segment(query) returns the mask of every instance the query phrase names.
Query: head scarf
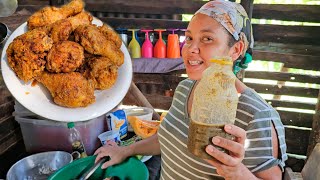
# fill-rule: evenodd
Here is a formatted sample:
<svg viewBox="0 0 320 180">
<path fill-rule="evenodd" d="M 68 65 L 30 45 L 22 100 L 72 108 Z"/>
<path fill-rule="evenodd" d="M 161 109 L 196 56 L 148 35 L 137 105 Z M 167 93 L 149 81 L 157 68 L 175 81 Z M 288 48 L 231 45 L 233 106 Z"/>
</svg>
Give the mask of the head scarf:
<svg viewBox="0 0 320 180">
<path fill-rule="evenodd" d="M 207 3 L 200 8 L 195 14 L 195 15 L 199 13 L 204 14 L 214 19 L 218 22 L 233 36 L 235 40 L 239 41 L 243 41 L 245 47 L 239 58 L 235 63 L 234 71 L 236 73 L 242 69 L 245 69 L 252 60 L 252 51 L 254 42 L 251 23 L 245 10 L 240 4 L 233 2 L 222 0 L 214 0 Z"/>
</svg>

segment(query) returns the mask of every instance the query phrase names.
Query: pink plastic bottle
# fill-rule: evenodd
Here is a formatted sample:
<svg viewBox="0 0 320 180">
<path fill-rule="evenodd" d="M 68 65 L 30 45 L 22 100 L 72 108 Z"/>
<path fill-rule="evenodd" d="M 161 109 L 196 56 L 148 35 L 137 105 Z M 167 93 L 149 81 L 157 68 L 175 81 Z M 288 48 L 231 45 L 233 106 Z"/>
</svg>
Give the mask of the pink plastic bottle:
<svg viewBox="0 0 320 180">
<path fill-rule="evenodd" d="M 149 30 L 145 29 L 147 30 L 142 30 L 140 31 L 145 32 L 145 40 L 142 46 L 141 53 L 143 58 L 152 58 L 153 56 L 153 46 L 149 38 L 149 32 L 153 31 L 151 30 Z"/>
<path fill-rule="evenodd" d="M 172 34 L 169 34 L 168 37 L 167 55 L 167 58 L 180 58 L 180 53 L 179 38 L 177 34 L 174 34 L 174 31 L 176 31 L 179 29 L 169 29 L 167 30 L 172 31 Z"/>
<path fill-rule="evenodd" d="M 154 48 L 154 57 L 157 58 L 166 58 L 166 44 L 164 42 L 162 38 L 162 32 L 167 30 L 163 29 L 155 29 L 153 30 L 159 33 L 159 38 Z"/>
</svg>

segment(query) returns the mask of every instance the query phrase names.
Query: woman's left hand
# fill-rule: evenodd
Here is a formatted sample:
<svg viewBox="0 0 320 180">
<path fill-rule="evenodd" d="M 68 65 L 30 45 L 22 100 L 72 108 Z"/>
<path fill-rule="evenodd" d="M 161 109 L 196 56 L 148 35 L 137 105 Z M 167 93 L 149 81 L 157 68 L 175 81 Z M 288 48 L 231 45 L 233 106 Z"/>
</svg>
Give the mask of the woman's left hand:
<svg viewBox="0 0 320 180">
<path fill-rule="evenodd" d="M 215 159 L 210 160 L 206 160 L 207 162 L 216 167 L 218 174 L 222 176 L 226 179 L 242 179 L 243 175 L 248 173 L 244 172 L 249 171 L 242 163 L 243 158 L 244 160 L 245 150 L 244 145 L 246 137 L 246 131 L 234 125 L 228 124 L 224 128 L 227 133 L 232 135 L 235 137 L 233 141 L 218 136 L 212 137 L 212 143 L 217 146 L 221 147 L 229 151 L 229 154 L 224 153 L 213 146 L 209 144 L 206 148 L 206 152 Z"/>
</svg>

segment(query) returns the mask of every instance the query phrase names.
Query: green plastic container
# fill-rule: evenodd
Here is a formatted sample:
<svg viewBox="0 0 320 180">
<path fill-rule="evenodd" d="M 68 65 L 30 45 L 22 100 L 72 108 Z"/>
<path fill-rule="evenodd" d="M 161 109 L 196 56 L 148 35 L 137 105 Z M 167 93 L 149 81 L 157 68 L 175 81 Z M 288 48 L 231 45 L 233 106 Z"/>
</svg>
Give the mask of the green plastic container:
<svg viewBox="0 0 320 180">
<path fill-rule="evenodd" d="M 149 176 L 148 170 L 144 163 L 143 163 L 135 157 L 131 157 L 120 164 L 112 166 L 102 170 L 100 166 L 91 176 L 88 180 L 101 180 L 107 178 L 114 177 L 115 179 L 126 180 L 148 180 Z M 88 156 L 88 157 L 76 160 L 60 169 L 55 173 L 48 178 L 48 180 L 73 180 L 79 178 L 94 165 L 94 163 L 96 156 Z"/>
</svg>

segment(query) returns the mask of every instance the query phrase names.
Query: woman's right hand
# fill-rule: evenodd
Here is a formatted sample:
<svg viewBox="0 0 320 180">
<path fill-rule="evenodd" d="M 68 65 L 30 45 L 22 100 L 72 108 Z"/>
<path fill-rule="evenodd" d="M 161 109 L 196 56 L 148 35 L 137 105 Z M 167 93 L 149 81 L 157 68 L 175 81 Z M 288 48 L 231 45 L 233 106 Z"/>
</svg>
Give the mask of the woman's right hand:
<svg viewBox="0 0 320 180">
<path fill-rule="evenodd" d="M 94 155 L 98 155 L 97 156 L 95 160 L 95 163 L 99 161 L 102 158 L 106 156 L 110 156 L 110 160 L 104 163 L 101 167 L 103 169 L 105 169 L 110 166 L 121 163 L 122 162 L 130 156 L 131 156 L 130 151 L 130 147 L 128 146 L 119 146 L 114 142 L 110 141 L 112 142 L 109 142 L 103 146 L 99 148 L 95 151 Z"/>
</svg>

